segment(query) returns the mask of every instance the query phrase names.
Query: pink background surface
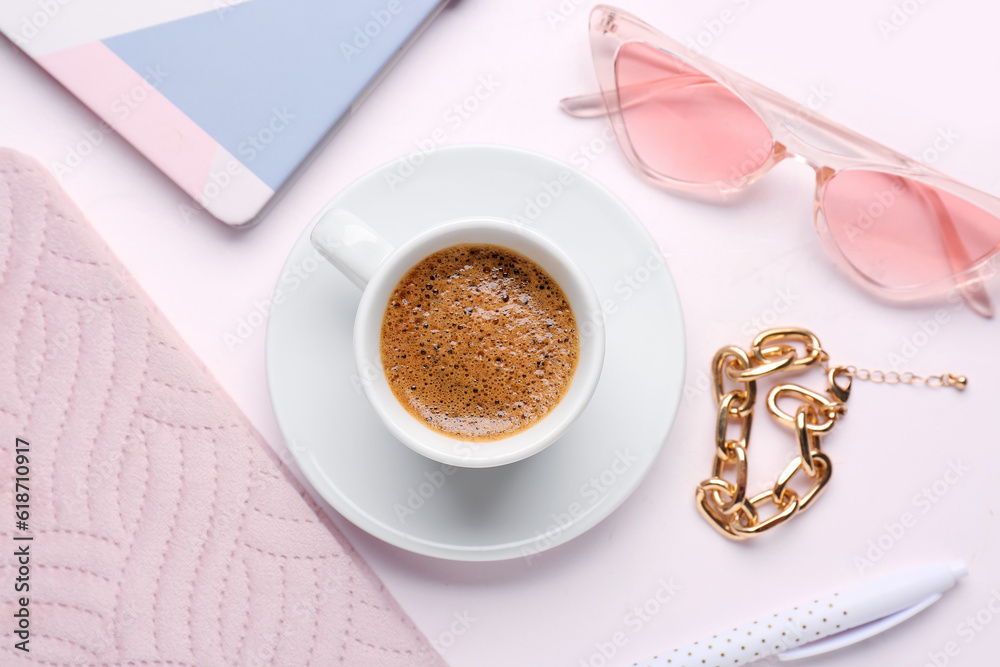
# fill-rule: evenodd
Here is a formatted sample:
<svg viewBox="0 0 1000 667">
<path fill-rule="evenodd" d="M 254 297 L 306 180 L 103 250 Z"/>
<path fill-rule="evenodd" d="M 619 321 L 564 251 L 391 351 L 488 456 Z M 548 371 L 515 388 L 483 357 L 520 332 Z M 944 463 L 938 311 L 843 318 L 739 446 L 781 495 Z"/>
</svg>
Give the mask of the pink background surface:
<svg viewBox="0 0 1000 667">
<path fill-rule="evenodd" d="M 27 152 L 51 167 L 87 152 L 58 178 L 80 208 L 271 444 L 284 449 L 270 407 L 264 373 L 264 326 L 232 349 L 225 340 L 245 321 L 258 322 L 285 256 L 309 219 L 332 195 L 360 174 L 413 149 L 440 129 L 446 143 L 493 142 L 533 149 L 583 168 L 624 200 L 646 224 L 667 256 L 684 304 L 689 342 L 688 395 L 659 461 L 631 499 L 595 530 L 528 563 L 457 564 L 418 557 L 384 544 L 334 518 L 451 666 L 629 664 L 643 657 L 874 576 L 932 560 L 965 558 L 971 576 L 928 612 L 872 642 L 812 661 L 812 665 L 923 665 L 955 642 L 948 665 L 990 665 L 1000 647 L 1000 602 L 1000 547 L 993 495 L 1000 463 L 994 419 L 1000 363 L 992 353 L 998 327 L 948 303 L 903 308 L 880 305 L 843 278 L 829 262 L 811 225 L 812 172 L 790 161 L 779 166 L 740 204 L 716 208 L 676 198 L 640 181 L 608 138 L 603 120 L 572 120 L 557 111 L 558 97 L 596 90 L 585 29 L 590 5 L 570 1 L 488 3 L 465 0 L 441 17 L 256 229 L 235 233 L 207 216 L 124 140 L 100 133 L 98 119 L 8 42 L 0 46 L 0 143 Z M 1000 195 L 1000 94 L 995 86 L 1000 50 L 995 34 L 1000 8 L 984 1 L 803 3 L 790 0 L 667 3 L 634 0 L 624 6 L 684 42 L 701 37 L 707 54 L 803 103 L 822 102 L 822 113 L 981 188 Z M 888 369 L 894 356 L 911 356 L 900 370 L 967 373 L 971 387 L 965 392 L 857 385 L 848 415 L 824 445 L 837 467 L 827 493 L 804 517 L 753 544 L 729 544 L 707 527 L 693 508 L 693 488 L 710 470 L 714 407 L 706 386 L 708 362 L 718 345 L 748 343 L 753 330 L 771 323 L 801 324 L 815 330 L 836 362 Z M 762 418 L 756 427 L 750 486 L 762 487 L 791 453 L 795 441 Z M 458 123 L 450 109 L 475 92 L 481 77 L 493 78 L 498 88 Z M 663 581 L 680 587 L 667 604 L 654 603 Z M 892 528 L 907 512 L 916 520 L 900 534 Z M 605 662 L 616 634 L 624 641 Z M 899 29 L 884 34 L 879 22 Z M 880 541 L 888 550 L 868 553 Z"/>
</svg>

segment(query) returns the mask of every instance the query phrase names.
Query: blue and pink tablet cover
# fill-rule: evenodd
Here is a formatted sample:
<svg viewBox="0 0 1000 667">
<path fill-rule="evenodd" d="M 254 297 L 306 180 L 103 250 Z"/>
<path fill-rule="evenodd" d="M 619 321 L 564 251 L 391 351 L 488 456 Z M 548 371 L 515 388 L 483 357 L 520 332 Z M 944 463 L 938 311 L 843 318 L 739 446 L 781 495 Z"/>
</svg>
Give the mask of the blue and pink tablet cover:
<svg viewBox="0 0 1000 667">
<path fill-rule="evenodd" d="M 378 79 L 380 74 L 446 3 L 439 0 L 161 0 L 138 2 L 122 0 L 4 0 L 0 13 L 0 30 L 156 165 L 207 211 L 228 224 L 243 225 L 257 220 L 278 191 Z"/>
</svg>

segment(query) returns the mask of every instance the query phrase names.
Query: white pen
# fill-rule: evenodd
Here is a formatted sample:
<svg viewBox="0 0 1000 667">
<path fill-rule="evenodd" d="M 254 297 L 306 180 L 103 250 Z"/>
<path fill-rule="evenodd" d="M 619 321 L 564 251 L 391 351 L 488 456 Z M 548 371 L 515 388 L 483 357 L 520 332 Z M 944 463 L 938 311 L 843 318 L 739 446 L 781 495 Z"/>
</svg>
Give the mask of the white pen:
<svg viewBox="0 0 1000 667">
<path fill-rule="evenodd" d="M 718 667 L 744 665 L 776 654 L 782 662 L 814 656 L 853 644 L 880 633 L 908 619 L 934 603 L 968 571 L 963 560 L 929 564 L 888 575 L 854 587 L 842 592 L 795 607 L 635 664 L 639 667 Z"/>
</svg>

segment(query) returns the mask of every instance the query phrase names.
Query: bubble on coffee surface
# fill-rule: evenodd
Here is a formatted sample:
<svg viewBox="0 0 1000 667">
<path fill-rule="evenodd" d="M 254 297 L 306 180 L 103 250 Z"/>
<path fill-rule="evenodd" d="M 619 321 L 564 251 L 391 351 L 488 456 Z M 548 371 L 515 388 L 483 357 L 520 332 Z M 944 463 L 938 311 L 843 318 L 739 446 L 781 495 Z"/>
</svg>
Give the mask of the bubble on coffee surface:
<svg viewBox="0 0 1000 667">
<path fill-rule="evenodd" d="M 433 253 L 408 271 L 391 294 L 382 322 L 380 348 L 382 364 L 394 395 L 408 411 L 431 428 L 464 440 L 490 440 L 506 437 L 535 424 L 557 405 L 570 386 L 580 350 L 576 320 L 564 292 L 549 274 L 529 258 L 499 245 L 461 244 Z"/>
</svg>

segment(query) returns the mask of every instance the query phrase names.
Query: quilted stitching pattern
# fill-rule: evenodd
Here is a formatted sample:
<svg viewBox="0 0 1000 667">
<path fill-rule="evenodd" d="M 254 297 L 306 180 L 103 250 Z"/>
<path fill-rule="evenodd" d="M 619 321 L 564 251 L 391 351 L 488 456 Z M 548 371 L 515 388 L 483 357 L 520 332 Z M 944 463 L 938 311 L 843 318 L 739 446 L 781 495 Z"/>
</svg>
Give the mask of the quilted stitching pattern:
<svg viewBox="0 0 1000 667">
<path fill-rule="evenodd" d="M 31 653 L 15 651 L 11 640 L 12 594 L 0 596 L 1 664 L 190 666 L 213 665 L 440 665 L 444 664 L 333 525 L 321 518 L 304 493 L 54 182 L 37 163 L 15 152 L 0 149 L 0 443 L 0 469 L 12 470 L 15 435 L 31 442 Z M 11 518 L 0 523 L 0 582 L 11 582 L 15 576 Z M 0 498 L 13 498 L 12 474 L 0 474 Z"/>
</svg>

